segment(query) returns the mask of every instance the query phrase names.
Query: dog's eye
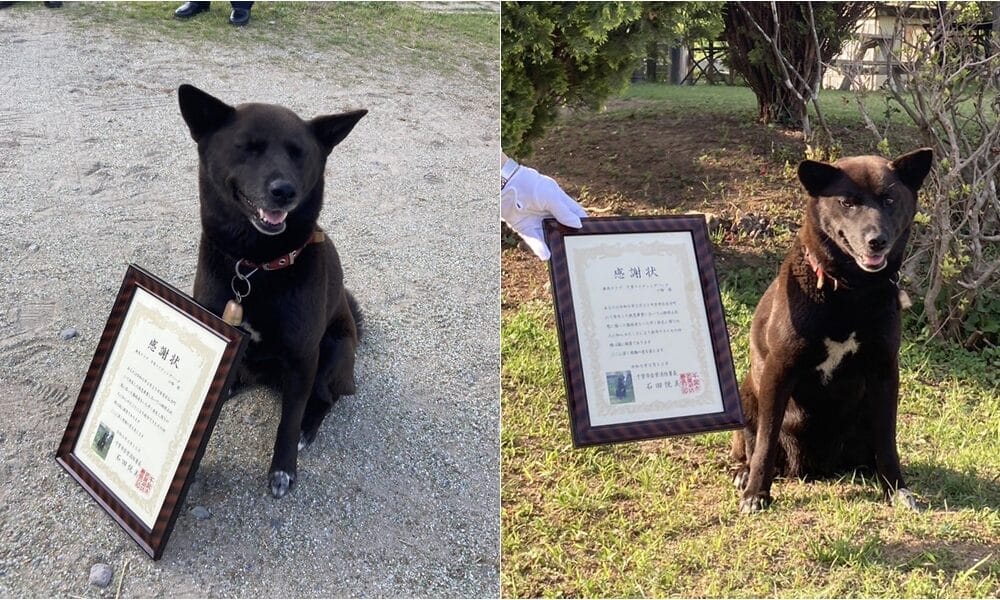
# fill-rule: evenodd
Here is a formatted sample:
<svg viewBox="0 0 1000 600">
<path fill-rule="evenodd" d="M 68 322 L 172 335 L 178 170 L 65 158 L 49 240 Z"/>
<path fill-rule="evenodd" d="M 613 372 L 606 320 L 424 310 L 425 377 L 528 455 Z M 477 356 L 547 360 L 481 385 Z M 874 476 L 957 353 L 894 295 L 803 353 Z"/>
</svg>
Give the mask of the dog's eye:
<svg viewBox="0 0 1000 600">
<path fill-rule="evenodd" d="M 840 204 L 845 208 L 851 209 L 856 207 L 856 203 L 852 202 L 851 199 L 845 198 L 841 198 L 840 200 Z"/>
<path fill-rule="evenodd" d="M 266 149 L 267 143 L 261 140 L 251 140 L 243 144 L 243 149 L 248 152 L 254 154 L 259 154 L 263 153 Z"/>
<path fill-rule="evenodd" d="M 292 159 L 296 160 L 302 157 L 302 150 L 297 146 L 293 144 L 288 144 L 286 147 L 288 154 Z"/>
<path fill-rule="evenodd" d="M 884 205 L 888 206 L 893 204 L 894 200 L 891 196 L 886 195 L 881 198 L 882 201 Z"/>
</svg>

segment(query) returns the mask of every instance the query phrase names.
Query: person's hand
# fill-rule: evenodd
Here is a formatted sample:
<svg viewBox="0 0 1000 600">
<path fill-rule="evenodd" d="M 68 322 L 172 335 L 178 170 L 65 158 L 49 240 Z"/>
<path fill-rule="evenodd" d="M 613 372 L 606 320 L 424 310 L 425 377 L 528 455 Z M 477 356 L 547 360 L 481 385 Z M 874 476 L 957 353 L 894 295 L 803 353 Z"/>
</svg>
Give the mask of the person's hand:
<svg viewBox="0 0 1000 600">
<path fill-rule="evenodd" d="M 549 260 L 551 253 L 544 241 L 542 220 L 547 217 L 554 217 L 564 225 L 575 228 L 583 227 L 580 218 L 588 216 L 586 211 L 562 190 L 558 184 L 551 178 L 541 174 L 537 170 L 521 165 L 503 188 L 501 195 L 501 217 L 525 242 L 532 251 L 542 260 Z"/>
</svg>

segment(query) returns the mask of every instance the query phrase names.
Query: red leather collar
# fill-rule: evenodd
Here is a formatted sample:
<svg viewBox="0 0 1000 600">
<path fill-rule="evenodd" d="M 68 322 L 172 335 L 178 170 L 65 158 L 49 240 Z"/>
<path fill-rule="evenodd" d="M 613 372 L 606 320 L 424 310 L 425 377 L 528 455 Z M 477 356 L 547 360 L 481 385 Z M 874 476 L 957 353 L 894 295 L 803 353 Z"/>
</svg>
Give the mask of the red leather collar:
<svg viewBox="0 0 1000 600">
<path fill-rule="evenodd" d="M 814 256 L 810 253 L 808 249 L 804 249 L 804 254 L 806 259 L 817 278 L 816 288 L 821 290 L 824 286 L 827 278 L 832 282 L 834 291 L 838 290 L 839 284 L 837 279 L 826 274 L 821 266 Z"/>
<path fill-rule="evenodd" d="M 318 244 L 324 242 L 326 238 L 325 234 L 322 230 L 317 228 L 301 247 L 263 264 L 258 264 L 248 260 L 242 259 L 238 262 L 251 268 L 255 269 L 259 268 L 265 271 L 270 271 L 279 270 L 290 266 L 294 264 L 295 260 L 305 249 L 309 244 Z"/>
</svg>

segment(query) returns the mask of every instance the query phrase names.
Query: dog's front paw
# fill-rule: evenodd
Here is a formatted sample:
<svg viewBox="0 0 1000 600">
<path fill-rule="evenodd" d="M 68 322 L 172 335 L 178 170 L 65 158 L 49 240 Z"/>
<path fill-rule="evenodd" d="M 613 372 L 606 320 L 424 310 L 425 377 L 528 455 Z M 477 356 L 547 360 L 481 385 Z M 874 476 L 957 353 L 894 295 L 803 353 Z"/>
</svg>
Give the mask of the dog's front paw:
<svg viewBox="0 0 1000 600">
<path fill-rule="evenodd" d="M 898 488 L 890 497 L 890 501 L 893 506 L 897 507 L 901 507 L 912 510 L 919 510 L 919 508 L 914 494 L 906 488 Z"/>
<path fill-rule="evenodd" d="M 278 470 L 270 473 L 270 489 L 274 498 L 281 498 L 287 494 L 295 481 L 295 474 L 284 471 Z"/>
<path fill-rule="evenodd" d="M 736 488 L 741 491 L 746 488 L 749 477 L 750 471 L 748 467 L 744 465 L 738 468 L 735 473 L 733 479 L 733 483 Z"/>
<path fill-rule="evenodd" d="M 740 503 L 740 512 L 743 514 L 750 514 L 762 511 L 769 507 L 773 501 L 768 492 L 760 492 L 753 494 L 744 494 Z"/>
</svg>

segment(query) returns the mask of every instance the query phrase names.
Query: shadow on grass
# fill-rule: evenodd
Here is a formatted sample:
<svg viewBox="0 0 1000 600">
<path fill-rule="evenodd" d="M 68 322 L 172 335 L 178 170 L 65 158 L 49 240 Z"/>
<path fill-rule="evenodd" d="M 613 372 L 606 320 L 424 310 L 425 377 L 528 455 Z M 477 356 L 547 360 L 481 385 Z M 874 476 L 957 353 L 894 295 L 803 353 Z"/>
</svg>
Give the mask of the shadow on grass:
<svg viewBox="0 0 1000 600">
<path fill-rule="evenodd" d="M 960 472 L 950 468 L 923 462 L 906 463 L 904 458 L 903 470 L 910 490 L 916 493 L 921 500 L 922 509 L 930 512 L 963 509 L 1000 509 L 1000 482 L 971 473 Z M 870 502 L 885 503 L 873 469 L 859 468 L 853 471 L 835 475 L 810 476 L 797 480 L 779 476 L 775 478 L 772 492 L 780 505 L 795 508 L 808 508 L 816 499 L 804 497 L 786 500 L 780 499 L 782 487 L 796 481 L 806 484 L 818 484 L 815 489 L 822 490 L 821 484 L 835 485 L 843 488 L 837 492 L 837 496 L 847 502 Z"/>
<path fill-rule="evenodd" d="M 826 567 L 861 568 L 879 565 L 892 571 L 906 573 L 925 573 L 929 571 L 953 581 L 974 577 L 988 577 L 988 573 L 995 570 L 1000 563 L 994 556 L 995 552 L 987 543 L 970 540 L 954 540 L 902 541 L 885 542 L 877 535 L 866 535 L 862 537 L 855 535 L 844 536 L 833 534 L 811 543 L 809 553 L 811 558 Z"/>
<path fill-rule="evenodd" d="M 923 542 L 894 542 L 883 545 L 876 554 L 874 561 L 879 562 L 904 572 L 932 569 L 953 577 L 971 576 L 975 573 L 996 569 L 1000 562 L 996 557 L 996 550 L 983 543 L 966 540 L 935 540 Z"/>
<path fill-rule="evenodd" d="M 932 501 L 932 510 L 969 509 L 987 509 L 1000 510 L 1000 482 L 995 478 L 989 479 L 974 473 L 960 472 L 950 468 L 925 462 L 903 464 L 903 468 L 909 482 L 910 488 L 921 497 Z"/>
</svg>

